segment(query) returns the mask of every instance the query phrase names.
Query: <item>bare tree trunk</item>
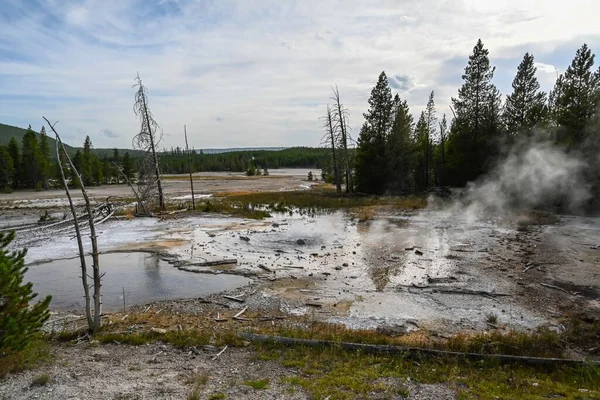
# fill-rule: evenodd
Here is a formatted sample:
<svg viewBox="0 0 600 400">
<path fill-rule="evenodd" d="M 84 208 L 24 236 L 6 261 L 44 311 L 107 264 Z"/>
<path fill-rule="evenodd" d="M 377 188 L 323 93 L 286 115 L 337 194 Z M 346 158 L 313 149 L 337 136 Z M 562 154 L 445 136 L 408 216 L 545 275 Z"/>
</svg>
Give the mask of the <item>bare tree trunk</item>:
<svg viewBox="0 0 600 400">
<path fill-rule="evenodd" d="M 93 318 L 92 320 L 91 310 L 89 288 L 87 278 L 87 269 L 84 250 L 76 211 L 72 199 L 65 176 L 59 151 L 62 148 L 64 152 L 64 147 L 57 134 L 56 137 L 56 153 L 62 181 L 68 199 L 71 212 L 73 216 L 73 220 L 79 252 L 79 256 L 81 264 L 82 282 L 84 290 L 85 308 L 85 312 L 89 330 L 92 330 L 93 325 Z"/>
<path fill-rule="evenodd" d="M 331 110 L 329 106 L 327 108 L 328 126 L 329 134 L 331 142 L 332 153 L 334 172 L 334 177 L 336 185 L 336 191 L 338 194 L 342 191 L 341 187 L 341 183 L 339 171 L 338 164 L 336 157 L 335 148 L 335 138 L 334 131 L 331 114 Z"/>
<path fill-rule="evenodd" d="M 192 173 L 192 164 L 191 155 L 189 149 L 188 142 L 187 138 L 186 125 L 184 125 L 184 132 L 186 147 L 186 151 L 188 154 L 188 162 L 189 174 L 191 190 L 192 198 L 192 207 L 194 211 L 196 210 L 195 205 L 194 191 Z"/>
<path fill-rule="evenodd" d="M 348 149 L 348 139 L 343 106 L 341 104 L 339 92 L 336 85 L 336 87 L 334 90 L 334 98 L 332 98 L 336 101 L 337 107 L 336 105 L 337 110 L 341 133 L 342 145 L 344 152 L 345 175 L 346 193 L 351 192 L 352 190 L 352 185 L 350 169 L 350 163 Z"/>
<path fill-rule="evenodd" d="M 159 198 L 159 206 L 161 210 L 165 209 L 164 197 L 163 192 L 162 185 L 160 177 L 160 171 L 158 158 L 156 152 L 154 140 L 154 136 L 152 133 L 151 127 L 145 96 L 143 96 L 143 106 L 146 119 L 147 128 L 149 133 L 149 136 L 153 158 L 155 166 L 155 171 L 157 182 Z"/>
<path fill-rule="evenodd" d="M 92 245 L 93 275 L 94 292 L 93 296 L 94 302 L 94 310 L 93 323 L 90 329 L 91 333 L 99 328 L 101 323 L 100 317 L 101 313 L 101 281 L 99 261 L 99 254 L 98 250 L 93 211 L 83 182 L 80 175 L 68 154 L 67 153 L 57 132 L 52 124 L 44 117 L 43 117 L 47 122 L 61 144 L 64 152 L 71 168 L 79 182 L 81 191 L 85 201 L 90 227 L 90 236 Z"/>
</svg>

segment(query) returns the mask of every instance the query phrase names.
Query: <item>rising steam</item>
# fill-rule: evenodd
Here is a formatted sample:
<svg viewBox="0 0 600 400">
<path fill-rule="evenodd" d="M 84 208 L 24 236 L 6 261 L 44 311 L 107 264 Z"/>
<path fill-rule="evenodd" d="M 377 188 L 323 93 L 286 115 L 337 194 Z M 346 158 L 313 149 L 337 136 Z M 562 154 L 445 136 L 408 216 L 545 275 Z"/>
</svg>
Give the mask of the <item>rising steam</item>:
<svg viewBox="0 0 600 400">
<path fill-rule="evenodd" d="M 534 142 L 521 146 L 515 146 L 503 160 L 489 173 L 480 180 L 467 186 L 462 199 L 457 205 L 470 221 L 486 216 L 511 216 L 521 211 L 541 207 L 547 209 L 558 207 L 567 212 L 577 212 L 590 197 L 589 185 L 584 181 L 582 175 L 586 163 L 573 154 L 569 154 L 549 141 Z"/>
</svg>

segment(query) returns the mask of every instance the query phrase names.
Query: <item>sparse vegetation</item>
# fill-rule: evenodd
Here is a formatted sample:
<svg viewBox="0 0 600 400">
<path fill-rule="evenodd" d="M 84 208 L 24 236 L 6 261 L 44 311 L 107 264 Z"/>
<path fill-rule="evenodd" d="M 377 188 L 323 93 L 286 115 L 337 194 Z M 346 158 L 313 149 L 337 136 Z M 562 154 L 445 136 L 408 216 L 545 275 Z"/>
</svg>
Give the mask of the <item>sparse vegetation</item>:
<svg viewBox="0 0 600 400">
<path fill-rule="evenodd" d="M 214 393 L 209 396 L 209 400 L 222 400 L 226 399 L 226 395 L 222 393 Z"/>
<path fill-rule="evenodd" d="M 31 386 L 45 386 L 50 380 L 50 376 L 47 374 L 40 374 L 33 379 L 31 383 Z"/>
<path fill-rule="evenodd" d="M 270 381 L 269 379 L 262 379 L 260 380 L 252 380 L 244 381 L 243 384 L 251 387 L 256 390 L 260 390 L 264 389 L 269 385 Z"/>
</svg>

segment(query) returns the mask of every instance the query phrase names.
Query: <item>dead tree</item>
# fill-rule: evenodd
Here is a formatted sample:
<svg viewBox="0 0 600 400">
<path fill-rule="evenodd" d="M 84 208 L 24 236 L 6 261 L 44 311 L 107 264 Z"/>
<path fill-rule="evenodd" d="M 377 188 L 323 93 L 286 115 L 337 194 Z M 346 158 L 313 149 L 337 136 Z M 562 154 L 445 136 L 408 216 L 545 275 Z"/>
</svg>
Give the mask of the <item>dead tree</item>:
<svg viewBox="0 0 600 400">
<path fill-rule="evenodd" d="M 341 147 L 343 152 L 343 159 L 346 193 L 354 191 L 353 190 L 350 155 L 348 149 L 348 143 L 352 140 L 349 135 L 348 130 L 348 111 L 341 102 L 339 92 L 337 85 L 334 89 L 332 86 L 333 95 L 330 99 L 334 101 L 333 111 L 334 119 L 338 125 L 340 130 L 340 134 L 339 138 Z"/>
<path fill-rule="evenodd" d="M 75 176 L 79 184 L 80 189 L 84 198 L 89 223 L 90 235 L 92 246 L 93 291 L 94 309 L 93 318 L 88 318 L 88 326 L 90 333 L 95 331 L 101 326 L 101 278 L 99 260 L 99 254 L 97 242 L 97 237 L 95 229 L 94 213 L 82 179 L 79 173 L 67 152 L 61 139 L 55 128 L 45 116 L 43 118 L 56 136 L 57 149 L 59 144 L 68 162 L 72 172 Z M 87 285 L 85 260 L 81 240 L 76 214 L 69 193 L 68 195 L 75 223 L 79 244 L 80 259 L 82 260 L 82 278 L 84 286 L 84 291 L 87 297 L 86 307 L 89 309 L 89 290 Z M 63 183 L 68 194 L 68 186 L 61 165 L 61 170 Z"/>
<path fill-rule="evenodd" d="M 444 178 L 445 170 L 444 172 L 445 162 L 445 145 L 447 137 L 447 125 L 446 114 L 444 114 L 440 123 L 439 121 L 440 135 L 441 159 L 440 186 L 444 188 Z"/>
<path fill-rule="evenodd" d="M 125 181 L 132 190 L 136 198 L 138 208 L 141 208 L 144 214 L 147 215 L 152 215 L 152 214 L 147 208 L 145 200 L 141 197 L 139 193 L 135 188 L 123 170 L 121 166 L 114 162 L 113 161 L 113 166 L 115 167 L 119 174 L 123 176 Z"/>
<path fill-rule="evenodd" d="M 323 126 L 326 132 L 322 139 L 322 144 L 327 146 L 331 145 L 332 161 L 333 163 L 334 179 L 336 186 L 336 190 L 338 194 L 342 192 L 341 186 L 341 182 L 337 157 L 336 156 L 336 145 L 338 141 L 336 133 L 337 131 L 337 125 L 334 124 L 332 116 L 332 112 L 331 107 L 327 104 L 327 114 L 324 118 L 324 122 Z"/>
<path fill-rule="evenodd" d="M 138 89 L 135 95 L 134 110 L 135 115 L 139 117 L 141 125 L 140 131 L 133 139 L 133 147 L 144 151 L 148 154 L 144 160 L 148 165 L 143 165 L 144 171 L 141 172 L 146 174 L 149 165 L 155 177 L 155 181 L 147 181 L 148 184 L 157 186 L 158 194 L 158 205 L 161 210 L 165 210 L 164 196 L 160 176 L 160 169 L 158 157 L 156 149 L 162 138 L 162 130 L 158 134 L 159 128 L 158 124 L 154 119 L 148 105 L 147 89 L 142 83 L 139 73 L 135 79 L 136 83 L 133 87 L 137 87 Z"/>
<path fill-rule="evenodd" d="M 81 236 L 77 214 L 73 203 L 61 160 L 61 156 L 60 151 L 64 152 L 62 145 L 59 141 L 60 139 L 56 135 L 56 153 L 62 182 L 65 189 L 73 219 L 79 253 L 80 262 L 81 264 L 82 282 L 84 291 L 85 307 L 85 312 L 88 325 L 90 329 L 94 326 L 91 310 L 90 297 L 87 276 L 87 269 L 84 250 Z"/>
<path fill-rule="evenodd" d="M 189 150 L 188 142 L 187 138 L 186 125 L 184 125 L 184 133 L 186 146 L 186 150 L 188 157 L 188 165 L 190 182 L 192 199 L 192 207 L 195 212 L 194 186 L 193 188 L 192 166 L 192 163 L 191 154 Z"/>
</svg>

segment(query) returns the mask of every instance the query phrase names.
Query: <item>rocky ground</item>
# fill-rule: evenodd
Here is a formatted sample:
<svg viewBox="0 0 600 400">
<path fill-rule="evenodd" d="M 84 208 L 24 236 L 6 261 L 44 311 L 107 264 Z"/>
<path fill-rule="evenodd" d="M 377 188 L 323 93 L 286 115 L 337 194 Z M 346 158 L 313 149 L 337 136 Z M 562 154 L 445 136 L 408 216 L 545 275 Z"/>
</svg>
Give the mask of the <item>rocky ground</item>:
<svg viewBox="0 0 600 400">
<path fill-rule="evenodd" d="M 232 399 L 249 400 L 284 399 L 297 400 L 310 398 L 301 388 L 285 383 L 284 377 L 296 376 L 299 372 L 293 368 L 287 368 L 275 361 L 260 359 L 252 347 L 242 348 L 229 348 L 219 355 L 221 349 L 209 345 L 203 348 L 183 351 L 168 345 L 157 343 L 137 346 L 117 344 L 100 345 L 87 342 L 75 345 L 55 345 L 52 350 L 56 358 L 53 363 L 38 369 L 11 376 L 0 382 L 0 399 L 50 399 L 54 400 L 79 399 L 119 400 L 132 399 L 193 399 L 192 394 L 196 393 L 198 399 Z M 407 388 L 411 399 L 455 399 L 454 392 L 444 385 L 421 385 L 398 379 L 387 379 L 386 384 L 391 391 L 374 393 L 368 398 L 377 399 L 403 399 L 404 397 L 391 394 L 396 386 L 400 385 Z M 250 385 L 265 380 L 264 388 L 254 388 Z"/>
</svg>

